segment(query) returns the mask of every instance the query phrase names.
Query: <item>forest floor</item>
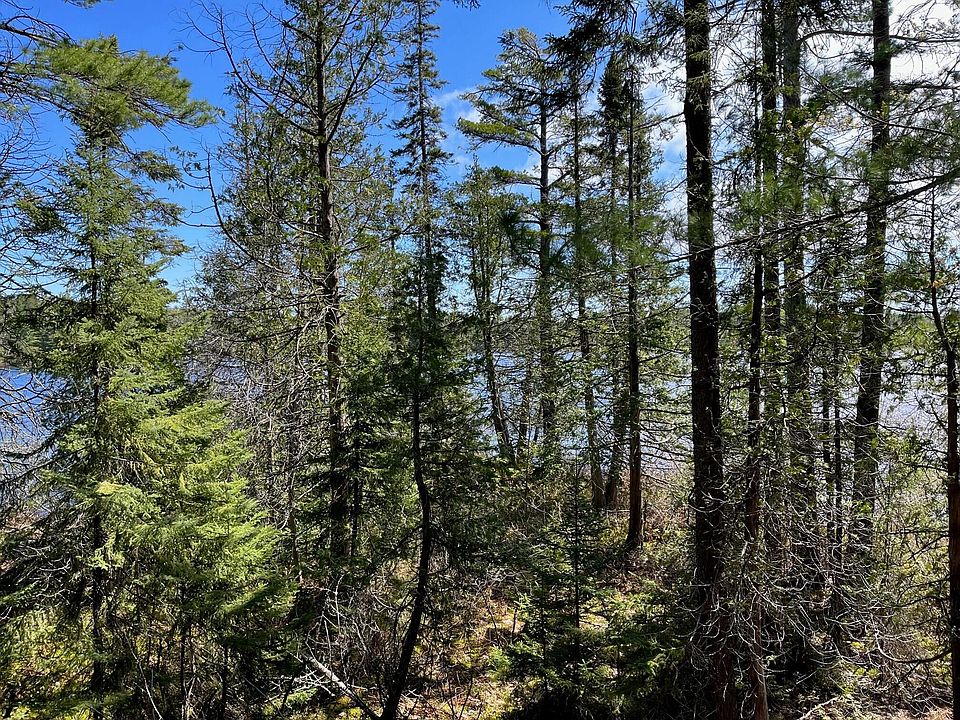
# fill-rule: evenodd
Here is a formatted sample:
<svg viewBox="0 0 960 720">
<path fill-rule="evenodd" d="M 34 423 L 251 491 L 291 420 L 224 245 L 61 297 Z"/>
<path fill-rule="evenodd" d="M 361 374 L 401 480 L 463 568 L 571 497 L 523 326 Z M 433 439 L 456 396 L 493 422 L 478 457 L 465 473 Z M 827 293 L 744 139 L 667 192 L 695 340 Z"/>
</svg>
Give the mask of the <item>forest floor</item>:
<svg viewBox="0 0 960 720">
<path fill-rule="evenodd" d="M 418 704 L 406 707 L 410 717 L 425 720 L 499 720 L 505 717 L 520 717 L 513 714 L 523 702 L 518 697 L 524 695 L 524 682 L 510 678 L 507 671 L 509 647 L 523 637 L 523 623 L 516 608 L 503 598 L 487 591 L 476 599 L 474 623 L 468 623 L 464 633 L 454 645 L 445 652 L 445 669 L 436 676 L 444 678 L 443 682 L 424 686 Z M 810 698 L 803 702 L 789 702 L 781 698 L 782 707 L 771 706 L 771 720 L 949 720 L 952 716 L 948 708 L 914 712 L 873 704 L 863 696 L 873 694 L 865 687 L 865 695 L 843 696 L 820 702 Z M 626 594 L 637 589 L 634 585 L 641 573 L 626 573 L 620 580 L 619 592 Z"/>
<path fill-rule="evenodd" d="M 911 713 L 904 710 L 884 711 L 876 708 L 872 710 L 853 712 L 849 704 L 840 702 L 827 702 L 812 708 L 798 717 L 794 715 L 784 715 L 774 712 L 771 717 L 777 720 L 923 720 L 951 720 L 951 714 L 949 709 L 941 708 L 918 714 Z"/>
<path fill-rule="evenodd" d="M 942 708 L 933 710 L 919 715 L 910 713 L 905 711 L 896 711 L 892 713 L 872 712 L 863 716 L 862 720 L 951 720 L 951 713 L 949 709 Z M 808 720 L 828 720 L 848 720 L 848 716 L 841 713 L 834 714 L 814 715 L 809 717 Z"/>
</svg>

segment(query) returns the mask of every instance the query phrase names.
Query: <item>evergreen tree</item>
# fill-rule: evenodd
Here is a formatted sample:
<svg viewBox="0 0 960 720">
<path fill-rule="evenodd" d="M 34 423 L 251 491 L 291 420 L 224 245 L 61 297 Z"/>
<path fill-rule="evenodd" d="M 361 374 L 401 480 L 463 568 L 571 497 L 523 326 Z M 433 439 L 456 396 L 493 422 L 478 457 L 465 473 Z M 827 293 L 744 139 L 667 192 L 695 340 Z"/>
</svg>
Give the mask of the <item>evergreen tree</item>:
<svg viewBox="0 0 960 720">
<path fill-rule="evenodd" d="M 158 274 L 184 246 L 166 231 L 179 209 L 155 197 L 150 184 L 178 181 L 177 169 L 156 152 L 129 152 L 126 142 L 131 131 L 172 121 L 194 126 L 209 118 L 207 107 L 188 98 L 189 86 L 166 59 L 121 53 L 114 38 L 38 51 L 35 65 L 61 79 L 55 86 L 77 135 L 74 152 L 60 166 L 48 192 L 34 192 L 20 203 L 23 225 L 55 290 L 40 322 L 49 343 L 31 358 L 31 370 L 55 380 L 44 404 L 48 438 L 45 461 L 37 471 L 33 519 L 12 550 L 19 561 L 6 570 L 19 586 L 6 602 L 17 602 L 22 625 L 47 648 L 58 648 L 31 694 L 16 701 L 49 712 L 88 709 L 94 718 L 172 711 L 222 707 L 229 696 L 229 679 L 218 672 L 218 663 L 229 667 L 230 642 L 248 612 L 263 609 L 272 543 L 236 471 L 242 456 L 242 437 L 228 428 L 220 405 L 207 401 L 189 381 L 184 348 L 197 331 L 188 323 L 176 323 L 170 307 L 175 298 Z M 220 658 L 197 668 L 197 640 Z"/>
<path fill-rule="evenodd" d="M 505 184 L 532 188 L 534 196 L 517 217 L 518 230 L 525 236 L 531 225 L 535 230 L 523 246 L 530 245 L 533 257 L 530 266 L 536 277 L 533 293 L 536 316 L 537 368 L 530 370 L 531 376 L 538 378 L 539 395 L 540 463 L 547 466 L 557 461 L 559 450 L 558 407 L 559 378 L 557 365 L 556 328 L 553 308 L 558 299 L 555 277 L 561 264 L 561 255 L 556 242 L 556 178 L 551 172 L 558 167 L 565 142 L 555 136 L 556 123 L 563 114 L 565 91 L 562 74 L 552 54 L 533 33 L 523 28 L 503 34 L 498 66 L 484 72 L 488 82 L 469 96 L 480 116 L 478 121 L 460 119 L 460 129 L 480 143 L 498 143 L 529 151 L 536 159 L 536 168 L 530 172 L 502 170 L 497 173 Z M 517 442 L 525 446 L 529 439 L 524 434 Z"/>
<path fill-rule="evenodd" d="M 394 124 L 403 143 L 393 154 L 401 161 L 400 176 L 407 180 L 403 197 L 409 204 L 409 237 L 413 244 L 411 261 L 407 271 L 401 274 L 401 287 L 409 289 L 398 299 L 393 318 L 397 349 L 397 390 L 407 398 L 400 406 L 409 409 L 410 439 L 409 443 L 413 477 L 419 506 L 420 546 L 410 612 L 392 678 L 388 680 L 382 720 L 394 720 L 399 717 L 401 701 L 405 692 L 414 652 L 419 643 L 428 605 L 436 529 L 434 513 L 437 474 L 443 472 L 443 439 L 456 421 L 448 390 L 454 381 L 451 350 L 440 306 L 445 260 L 437 228 L 440 172 L 447 155 L 439 146 L 443 139 L 439 112 L 430 95 L 440 88 L 431 45 L 438 28 L 429 21 L 438 5 L 432 0 L 411 0 L 408 23 L 401 40 L 408 49 L 400 68 L 402 82 L 398 93 L 408 113 Z"/>
<path fill-rule="evenodd" d="M 183 248 L 173 231 L 180 211 L 161 197 L 181 179 L 165 154 L 139 146 L 143 139 L 209 119 L 167 59 L 120 52 L 114 39 L 78 43 L 25 6 L 0 0 L 0 432 L 0 716 L 9 717 L 299 719 L 362 714 L 374 720 L 419 716 L 527 718 L 882 716 L 960 703 L 960 465 L 956 342 L 957 22 L 937 3 L 819 3 L 791 0 L 733 4 L 572 0 L 559 8 L 570 26 L 560 38 L 510 30 L 458 126 L 480 156 L 455 186 L 439 93 L 443 87 L 433 49 L 447 8 L 437 0 L 285 0 L 258 7 L 238 32 L 228 11 L 213 9 L 201 21 L 230 65 L 228 142 L 208 168 L 222 243 L 206 257 L 200 290 L 182 307 L 161 279 Z M 45 156 L 61 144 L 49 108 L 64 116 L 74 144 L 64 159 Z"/>
</svg>

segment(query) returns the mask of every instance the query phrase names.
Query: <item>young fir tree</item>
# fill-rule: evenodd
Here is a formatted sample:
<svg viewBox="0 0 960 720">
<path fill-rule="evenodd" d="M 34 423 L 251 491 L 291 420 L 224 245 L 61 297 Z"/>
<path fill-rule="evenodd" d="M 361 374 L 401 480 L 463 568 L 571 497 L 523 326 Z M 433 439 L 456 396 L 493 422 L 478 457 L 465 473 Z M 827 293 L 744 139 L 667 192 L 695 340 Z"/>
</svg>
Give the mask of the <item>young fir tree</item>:
<svg viewBox="0 0 960 720">
<path fill-rule="evenodd" d="M 243 458 L 241 437 L 228 429 L 219 405 L 205 401 L 189 381 L 184 350 L 194 331 L 191 323 L 175 322 L 170 307 L 175 298 L 158 274 L 184 246 L 167 232 L 179 210 L 155 195 L 153 185 L 178 181 L 178 170 L 157 153 L 130 151 L 128 134 L 145 126 L 200 125 L 210 116 L 205 105 L 188 99 L 189 87 L 166 58 L 121 53 L 114 38 L 103 39 L 42 50 L 34 57 L 37 68 L 58 78 L 55 88 L 75 133 L 75 148 L 58 167 L 47 192 L 35 192 L 21 203 L 22 223 L 53 290 L 39 328 L 48 341 L 32 359 L 32 370 L 54 380 L 44 408 L 49 431 L 45 461 L 36 474 L 36 503 L 5 575 L 17 581 L 4 594 L 18 603 L 20 630 L 31 640 L 14 672 L 33 676 L 29 694 L 15 702 L 50 714 L 86 710 L 95 718 L 222 712 L 230 700 L 232 664 L 240 651 L 231 647 L 248 612 L 258 607 L 268 593 L 264 574 L 272 544 L 235 470 Z"/>
</svg>

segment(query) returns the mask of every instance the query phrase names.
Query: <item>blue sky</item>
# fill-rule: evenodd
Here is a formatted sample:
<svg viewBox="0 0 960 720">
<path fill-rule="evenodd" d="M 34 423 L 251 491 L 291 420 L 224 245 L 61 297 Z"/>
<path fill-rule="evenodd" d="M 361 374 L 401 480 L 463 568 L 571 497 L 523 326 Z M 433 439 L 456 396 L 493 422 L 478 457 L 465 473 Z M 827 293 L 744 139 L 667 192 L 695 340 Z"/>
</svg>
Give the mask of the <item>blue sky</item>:
<svg viewBox="0 0 960 720">
<path fill-rule="evenodd" d="M 76 39 L 115 34 L 124 50 L 142 49 L 157 54 L 172 53 L 183 75 L 193 83 L 195 97 L 206 100 L 230 113 L 230 100 L 225 95 L 227 64 L 225 58 L 207 51 L 210 44 L 192 28 L 194 22 L 202 23 L 202 9 L 197 0 L 108 0 L 88 9 L 78 8 L 60 0 L 34 0 L 32 10 L 43 20 L 59 26 Z M 464 8 L 449 0 L 443 0 L 435 21 L 440 27 L 440 35 L 435 47 L 439 71 L 446 85 L 439 98 L 444 109 L 445 120 L 452 129 L 458 115 L 465 113 L 469 106 L 456 96 L 482 82 L 482 71 L 495 64 L 499 36 L 506 30 L 523 26 L 540 35 L 563 33 L 565 26 L 563 14 L 546 0 L 482 0 L 479 9 Z M 213 242 L 213 231 L 206 226 L 212 221 L 208 194 L 201 190 L 188 188 L 170 195 L 186 209 L 185 223 L 178 233 L 193 249 L 167 272 L 174 289 L 189 284 L 205 248 Z M 225 135 L 226 127 L 222 124 L 195 131 L 172 129 L 162 138 L 149 137 L 149 142 L 161 142 L 203 154 L 216 148 Z M 242 11 L 250 4 L 247 0 L 220 0 L 227 11 Z M 450 144 L 459 142 L 454 135 Z"/>
</svg>

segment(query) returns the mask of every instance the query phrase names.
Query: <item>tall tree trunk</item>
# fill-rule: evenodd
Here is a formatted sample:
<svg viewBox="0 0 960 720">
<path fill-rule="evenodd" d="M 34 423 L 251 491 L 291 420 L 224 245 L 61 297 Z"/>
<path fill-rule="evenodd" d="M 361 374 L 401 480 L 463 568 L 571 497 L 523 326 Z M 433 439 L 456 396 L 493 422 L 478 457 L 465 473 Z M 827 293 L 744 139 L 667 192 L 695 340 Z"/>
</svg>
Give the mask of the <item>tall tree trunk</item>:
<svg viewBox="0 0 960 720">
<path fill-rule="evenodd" d="M 747 640 L 748 667 L 747 678 L 752 720 L 766 720 L 769 716 L 764 658 L 764 622 L 761 591 L 763 580 L 759 572 L 761 549 L 761 507 L 763 499 L 763 363 L 767 289 L 764 284 L 770 270 L 763 250 L 774 245 L 769 239 L 761 239 L 754 253 L 749 353 L 748 419 L 748 464 L 744 503 L 744 529 L 747 546 L 748 578 L 752 575 L 749 607 L 750 633 Z M 755 167 L 755 180 L 759 191 L 765 195 L 774 185 L 777 169 L 777 160 L 772 126 L 776 112 L 777 33 L 774 0 L 762 0 L 760 16 L 761 62 L 758 86 L 760 98 L 760 107 L 755 129 L 755 143 L 758 155 Z M 758 218 L 757 230 L 765 230 L 765 218 Z"/>
<path fill-rule="evenodd" d="M 107 650 L 104 626 L 104 609 L 107 572 L 99 564 L 92 569 L 90 597 L 91 627 L 91 647 L 93 655 L 92 668 L 89 687 L 93 706 L 91 715 L 94 720 L 103 720 L 106 716 L 104 707 L 107 690 Z M 96 510 L 92 522 L 92 534 L 93 546 L 97 552 L 101 551 L 107 543 L 100 511 Z"/>
<path fill-rule="evenodd" d="M 929 253 L 932 315 L 945 357 L 946 366 L 947 446 L 946 456 L 948 527 L 949 645 L 951 672 L 952 698 L 952 720 L 960 720 L 960 380 L 957 373 L 957 347 L 944 322 L 939 304 L 936 252 L 935 248 L 936 216 L 936 205 L 932 200 L 931 207 Z"/>
<path fill-rule="evenodd" d="M 333 559 L 344 559 L 350 554 L 350 520 L 352 500 L 345 446 L 345 410 L 342 390 L 341 343 L 342 321 L 341 316 L 339 278 L 340 250 L 335 233 L 332 186 L 330 130 L 330 109 L 328 105 L 327 91 L 325 39 L 327 30 L 324 4 L 321 0 L 316 7 L 318 26 L 315 30 L 314 69 L 316 128 L 316 160 L 318 176 L 316 192 L 316 235 L 323 266 L 321 288 L 324 305 L 323 312 L 326 358 L 325 368 L 328 411 L 328 457 L 330 481 L 330 551 Z"/>
<path fill-rule="evenodd" d="M 612 410 L 613 416 L 611 424 L 612 442 L 603 500 L 603 508 L 613 509 L 618 502 L 622 468 L 624 437 L 629 409 L 623 388 L 627 384 L 623 367 L 619 359 L 619 350 L 612 372 Z M 618 134 L 615 125 L 611 124 L 608 140 L 609 146 L 610 177 L 608 217 L 609 248 L 611 260 L 611 282 L 610 311 L 612 318 L 620 314 L 620 295 L 613 290 L 619 287 L 621 266 L 620 261 L 621 250 L 618 236 L 617 165 Z"/>
<path fill-rule="evenodd" d="M 719 334 L 715 256 L 712 155 L 712 92 L 709 6 L 707 0 L 684 0 L 685 60 L 686 71 L 684 109 L 686 136 L 687 224 L 689 257 L 691 372 L 691 405 L 693 440 L 693 502 L 695 514 L 695 598 L 698 609 L 697 645 L 706 658 L 709 676 L 705 681 L 709 715 L 718 720 L 735 720 L 738 715 L 733 658 L 727 643 L 730 630 L 729 610 L 724 590 L 724 552 L 726 547 L 724 474 L 721 429 Z"/>
<path fill-rule="evenodd" d="M 401 651 L 381 716 L 382 720 L 396 720 L 399 716 L 399 707 L 405 690 L 414 651 L 419 640 L 428 596 L 430 567 L 433 545 L 432 512 L 432 499 L 424 474 L 421 429 L 421 416 L 422 396 L 418 378 L 412 398 L 412 435 L 413 471 L 421 514 L 421 540 L 417 571 L 417 579 L 410 616 L 401 646 Z M 423 344 L 421 339 L 418 349 L 418 363 L 423 363 Z"/>
<path fill-rule="evenodd" d="M 826 524 L 827 560 L 826 573 L 828 577 L 834 577 L 834 552 L 833 543 L 837 519 L 835 513 L 836 480 L 833 473 L 833 443 L 831 410 L 833 406 L 834 398 L 833 386 L 828 377 L 828 369 L 824 367 L 820 393 L 820 434 L 822 467 L 824 476 L 826 480 L 826 506 L 825 510 Z"/>
<path fill-rule="evenodd" d="M 888 118 L 891 89 L 891 68 L 890 13 L 889 0 L 872 0 L 873 76 L 871 91 L 871 135 L 869 164 L 866 172 L 868 188 L 866 226 L 864 290 L 859 377 L 854 443 L 854 480 L 852 490 L 853 515 L 850 536 L 851 550 L 857 555 L 861 563 L 866 561 L 873 545 L 873 528 L 879 468 L 878 448 L 880 408 L 886 339 L 884 318 L 885 300 L 885 257 L 887 218 L 886 202 L 889 190 L 889 172 L 886 168 L 886 152 L 890 138 Z"/>
<path fill-rule="evenodd" d="M 744 528 L 748 546 L 747 555 L 752 570 L 757 566 L 760 553 L 760 513 L 762 486 L 762 468 L 761 363 L 763 332 L 764 265 L 762 254 L 759 250 L 755 254 L 752 283 L 753 287 L 750 330 L 748 406 L 748 450 L 749 460 L 744 507 Z M 748 688 L 750 695 L 753 720 L 768 720 L 768 710 L 763 645 L 763 617 L 760 592 L 755 589 L 751 593 L 750 606 L 751 632 L 748 641 Z M 761 582 L 761 578 L 755 577 L 752 582 L 754 589 Z"/>
<path fill-rule="evenodd" d="M 638 241 L 636 230 L 636 177 L 638 173 L 636 151 L 636 107 L 638 100 L 635 96 L 634 65 L 631 61 L 629 88 L 628 166 L 627 171 L 628 213 L 628 296 L 627 300 L 628 320 L 628 345 L 627 349 L 629 430 L 628 456 L 629 478 L 628 528 L 626 542 L 628 548 L 636 548 L 642 541 L 643 507 L 641 472 L 639 378 L 639 327 L 637 291 L 638 275 L 636 245 Z"/>
<path fill-rule="evenodd" d="M 832 472 L 834 492 L 834 512 L 836 519 L 833 540 L 834 564 L 834 572 L 842 576 L 844 565 L 844 496 L 843 473 L 841 401 L 839 372 L 841 359 L 839 343 L 834 346 L 834 387 L 833 410 L 833 465 Z"/>
<path fill-rule="evenodd" d="M 594 508 L 601 509 L 605 506 L 605 482 L 602 474 L 600 452 L 597 436 L 596 404 L 591 363 L 592 353 L 589 330 L 587 326 L 587 314 L 585 293 L 582 287 L 577 289 L 578 329 L 580 350 L 585 369 L 583 400 L 585 418 L 591 501 Z"/>
<path fill-rule="evenodd" d="M 540 174 L 539 179 L 538 228 L 539 234 L 537 293 L 536 303 L 538 318 L 539 346 L 539 359 L 542 382 L 541 417 L 543 436 L 542 441 L 546 455 L 553 463 L 559 450 L 556 423 L 557 377 L 552 301 L 553 288 L 552 225 L 550 217 L 550 163 L 548 109 L 548 98 L 544 92 L 540 97 L 539 124 L 539 154 Z"/>
<path fill-rule="evenodd" d="M 93 655 L 89 689 L 93 705 L 91 713 L 93 720 L 102 720 L 106 717 L 105 702 L 108 689 L 108 651 L 105 632 L 108 571 L 100 561 L 92 567 L 90 595 L 91 633 L 91 647 Z M 100 355 L 96 354 L 91 363 L 92 406 L 91 410 L 96 430 L 100 431 L 102 404 L 105 400 L 107 383 L 102 369 Z M 91 246 L 90 259 L 90 295 L 91 317 L 98 322 L 103 322 L 101 311 L 101 272 L 98 254 L 95 248 Z M 94 555 L 105 551 L 108 539 L 107 531 L 104 525 L 103 511 L 98 500 L 93 503 L 93 515 L 91 519 L 91 532 L 92 548 Z M 96 460 L 96 470 L 104 471 L 99 464 L 103 462 L 104 449 L 100 447 Z M 88 164 L 89 176 L 92 183 L 94 175 Z"/>
<path fill-rule="evenodd" d="M 416 41 L 415 66 L 417 85 L 417 142 L 419 226 L 418 289 L 416 316 L 417 350 L 414 382 L 412 392 L 411 447 L 414 479 L 420 508 L 420 549 L 412 608 L 390 690 L 381 716 L 382 720 L 397 720 L 400 703 L 407 685 L 413 654 L 420 639 L 429 590 L 430 568 L 433 550 L 433 523 L 432 498 L 425 472 L 423 433 L 423 410 L 436 403 L 439 396 L 427 369 L 429 361 L 437 361 L 435 357 L 427 358 L 427 342 L 440 334 L 439 298 L 442 288 L 441 263 L 436 251 L 432 218 L 433 188 L 431 177 L 431 159 L 427 125 L 430 109 L 425 77 L 426 49 L 425 25 L 426 15 L 423 0 L 415 2 Z M 424 301 L 426 305 L 426 324 L 424 320 Z M 430 351 L 437 350 L 435 343 Z"/>
<path fill-rule="evenodd" d="M 746 483 L 744 497 L 744 527 L 746 544 L 747 580 L 750 584 L 749 603 L 749 616 L 751 631 L 746 642 L 748 659 L 747 682 L 753 720 L 766 720 L 768 714 L 765 669 L 763 659 L 763 630 L 762 597 L 757 589 L 762 581 L 757 570 L 759 566 L 763 462 L 762 453 L 762 362 L 763 340 L 764 261 L 761 241 L 754 253 L 750 325 L 747 436 L 748 458 Z M 755 167 L 755 179 L 759 192 L 765 192 L 764 155 L 760 151 Z M 755 143 L 759 150 L 763 145 L 763 109 L 755 126 Z M 761 95 L 767 89 L 761 79 Z M 757 229 L 762 229 L 762 221 L 757 220 Z M 761 24 L 767 18 L 761 16 Z"/>
<path fill-rule="evenodd" d="M 782 510 L 784 489 L 781 475 L 782 423 L 777 420 L 783 404 L 782 359 L 781 241 L 777 213 L 768 212 L 763 219 L 764 239 L 762 245 L 764 272 L 762 367 L 762 404 L 769 421 L 764 424 L 761 438 L 766 491 L 765 503 L 767 507 Z M 776 0 L 762 0 L 760 36 L 762 69 L 760 75 L 761 125 L 758 145 L 762 167 L 764 192 L 770 199 L 766 206 L 778 206 L 781 181 L 778 157 L 778 80 L 780 45 L 778 30 L 778 5 Z M 764 540 L 767 552 L 773 557 L 782 557 L 785 540 L 778 526 L 772 521 L 772 511 L 763 519 L 765 526 Z"/>
<path fill-rule="evenodd" d="M 843 626 L 840 620 L 843 610 L 844 563 L 843 542 L 845 525 L 844 514 L 844 490 L 843 483 L 841 365 L 843 358 L 839 325 L 843 322 L 840 312 L 840 289 L 837 276 L 838 271 L 835 267 L 830 270 L 828 295 L 834 328 L 830 342 L 830 356 L 823 370 L 823 413 L 824 473 L 827 479 L 828 524 L 827 531 L 827 573 L 831 581 L 831 592 L 826 613 L 830 635 L 836 648 L 840 648 L 843 638 Z"/>
<path fill-rule="evenodd" d="M 587 443 L 587 450 L 592 503 L 595 508 L 602 509 L 604 505 L 604 484 L 600 461 L 600 452 L 597 436 L 597 424 L 590 334 L 587 322 L 586 291 L 584 286 L 586 271 L 583 225 L 582 182 L 580 153 L 581 135 L 581 73 L 579 67 L 574 70 L 571 82 L 571 93 L 573 101 L 573 128 L 572 149 L 574 208 L 574 242 L 578 275 L 575 279 L 577 298 L 577 323 L 580 351 L 585 371 L 583 397 Z"/>
<path fill-rule="evenodd" d="M 643 517 L 642 476 L 642 459 L 640 439 L 639 367 L 637 301 L 637 268 L 632 265 L 628 272 L 628 332 L 629 336 L 628 349 L 628 385 L 629 433 L 628 456 L 629 475 L 628 494 L 628 528 L 626 542 L 628 548 L 635 548 L 642 543 Z"/>
<path fill-rule="evenodd" d="M 786 582 L 796 597 L 794 617 L 785 626 L 785 643 L 789 666 L 799 672 L 810 672 L 817 648 L 811 639 L 815 631 L 814 618 L 819 617 L 820 591 L 823 586 L 823 566 L 820 556 L 821 539 L 819 531 L 817 453 L 811 385 L 810 352 L 812 337 L 806 287 L 806 236 L 801 227 L 806 208 L 806 114 L 802 104 L 801 72 L 803 59 L 803 45 L 800 36 L 801 9 L 806 0 L 784 0 L 782 10 L 782 124 L 781 205 L 783 209 L 781 231 L 784 263 L 783 318 L 785 341 L 785 387 L 786 470 L 783 474 L 784 499 L 783 516 L 789 524 L 785 528 L 794 551 L 785 558 Z"/>
<path fill-rule="evenodd" d="M 802 46 L 800 38 L 800 0 L 786 0 L 784 4 L 782 30 L 783 60 L 783 161 L 784 221 L 782 232 L 784 247 L 784 299 L 783 303 L 786 347 L 786 420 L 789 467 L 785 477 L 789 504 L 786 514 L 793 522 L 791 536 L 798 553 L 790 582 L 802 594 L 801 601 L 807 604 L 822 582 L 822 571 L 817 555 L 819 545 L 815 459 L 815 440 L 810 382 L 809 346 L 810 342 L 809 312 L 807 306 L 804 234 L 798 227 L 804 216 L 806 151 L 803 131 L 806 121 L 801 103 L 801 80 Z"/>
<path fill-rule="evenodd" d="M 947 433 L 948 445 L 947 470 L 948 478 L 947 492 L 948 502 L 948 545 L 950 656 L 951 660 L 952 714 L 953 720 L 960 720 L 960 449 L 958 449 L 958 402 L 960 402 L 960 382 L 957 375 L 957 356 L 956 347 L 947 340 L 947 389 L 948 423 Z"/>
</svg>

